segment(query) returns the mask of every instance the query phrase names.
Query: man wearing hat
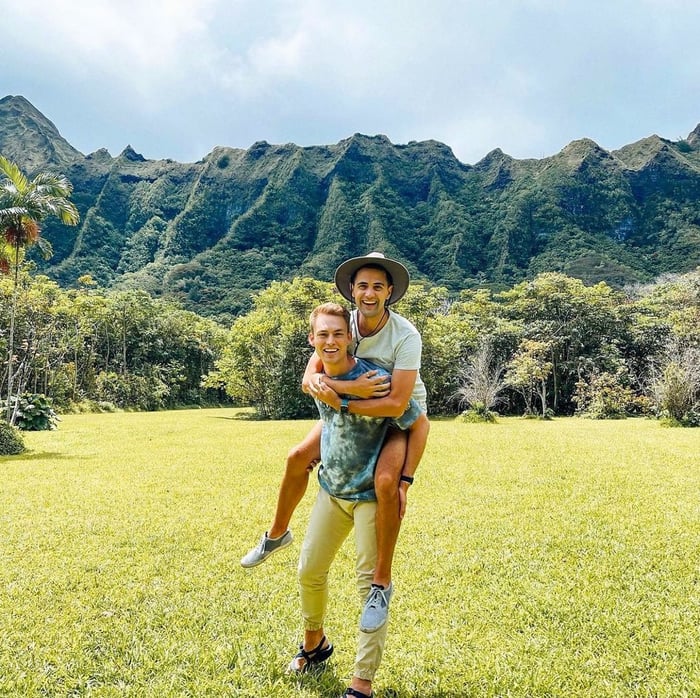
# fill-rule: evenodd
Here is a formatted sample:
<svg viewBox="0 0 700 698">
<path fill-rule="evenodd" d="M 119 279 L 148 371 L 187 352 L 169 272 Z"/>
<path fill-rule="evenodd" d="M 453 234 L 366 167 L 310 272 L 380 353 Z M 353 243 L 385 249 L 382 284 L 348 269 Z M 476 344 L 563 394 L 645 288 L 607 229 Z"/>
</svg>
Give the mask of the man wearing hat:
<svg viewBox="0 0 700 698">
<path fill-rule="evenodd" d="M 375 469 L 386 431 L 391 423 L 398 430 L 413 430 L 419 422 L 428 422 L 417 402 L 410 400 L 408 409 L 398 418 L 371 417 L 340 411 L 332 405 L 337 394 L 321 381 L 314 395 L 322 423 L 321 462 L 318 471 L 319 488 L 300 553 L 298 572 L 302 616 L 304 623 L 304 638 L 287 671 L 301 675 L 322 666 L 335 650 L 325 635 L 324 625 L 329 599 L 328 577 L 331 566 L 343 542 L 353 530 L 356 551 L 355 566 L 357 585 L 363 601 L 370 592 L 376 561 L 376 512 Z M 323 365 L 324 375 L 346 383 L 368 371 L 386 372 L 378 365 L 352 355 L 348 350 L 352 342 L 349 310 L 337 303 L 324 303 L 311 312 L 309 341 Z M 378 630 L 370 633 L 360 628 L 352 678 L 343 696 L 354 698 L 373 698 L 372 686 L 383 655 L 388 623 Z"/>
<path fill-rule="evenodd" d="M 425 410 L 427 393 L 419 374 L 422 344 L 418 330 L 406 319 L 388 308 L 401 299 L 408 289 L 409 275 L 404 265 L 375 251 L 367 255 L 347 260 L 336 269 L 335 283 L 341 295 L 356 306 L 351 315 L 351 328 L 354 340 L 351 348 L 353 355 L 372 361 L 391 373 L 391 381 L 373 371 L 369 371 L 352 381 L 343 381 L 341 386 L 324 374 L 321 363 L 315 355 L 309 360 L 302 384 L 304 391 L 321 400 L 337 411 L 373 417 L 401 417 L 412 396 Z M 375 485 L 377 500 L 376 526 L 377 532 L 377 560 L 373 583 L 363 611 L 360 627 L 367 632 L 376 631 L 385 624 L 393 588 L 391 581 L 391 565 L 402 516 L 405 510 L 407 492 L 426 443 L 429 425 L 425 419 L 425 429 L 413 431 L 408 439 L 405 432 L 393 429 L 388 433 L 376 466 Z M 279 493 L 275 517 L 269 530 L 263 535 L 259 544 L 242 558 L 242 567 L 253 567 L 265 561 L 271 554 L 288 546 L 293 540 L 288 528 L 293 512 L 306 491 L 309 475 L 320 458 L 320 442 L 321 426 L 319 422 L 301 443 L 290 451 Z M 361 399 L 350 399 L 341 395 L 353 395 Z M 324 390 L 318 391 L 319 381 L 323 383 Z"/>
</svg>

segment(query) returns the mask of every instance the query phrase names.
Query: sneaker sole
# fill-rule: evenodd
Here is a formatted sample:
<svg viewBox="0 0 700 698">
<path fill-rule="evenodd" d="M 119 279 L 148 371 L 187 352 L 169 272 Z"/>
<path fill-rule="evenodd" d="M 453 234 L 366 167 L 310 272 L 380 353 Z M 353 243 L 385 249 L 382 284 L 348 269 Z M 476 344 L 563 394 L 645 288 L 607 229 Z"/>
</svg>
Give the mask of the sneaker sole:
<svg viewBox="0 0 700 698">
<path fill-rule="evenodd" d="M 376 632 L 382 628 L 386 623 L 386 619 L 381 625 L 372 627 L 367 627 L 360 625 L 360 631 L 365 632 L 363 633 L 371 634 Z"/>
</svg>

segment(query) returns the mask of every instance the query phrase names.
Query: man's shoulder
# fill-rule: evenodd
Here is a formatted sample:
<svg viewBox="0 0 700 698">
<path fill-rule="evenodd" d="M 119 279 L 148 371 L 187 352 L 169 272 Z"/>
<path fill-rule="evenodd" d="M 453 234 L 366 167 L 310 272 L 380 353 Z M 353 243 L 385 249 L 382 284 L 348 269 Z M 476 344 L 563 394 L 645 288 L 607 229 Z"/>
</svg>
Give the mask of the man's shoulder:
<svg viewBox="0 0 700 698">
<path fill-rule="evenodd" d="M 374 370 L 378 371 L 382 374 L 390 375 L 390 372 L 385 369 L 372 361 L 365 358 L 356 357 L 358 370 L 358 375 L 367 371 Z"/>
<path fill-rule="evenodd" d="M 391 319 L 395 326 L 400 327 L 404 333 L 412 333 L 419 334 L 418 330 L 412 322 L 403 316 L 399 314 L 394 311 L 391 311 Z"/>
</svg>

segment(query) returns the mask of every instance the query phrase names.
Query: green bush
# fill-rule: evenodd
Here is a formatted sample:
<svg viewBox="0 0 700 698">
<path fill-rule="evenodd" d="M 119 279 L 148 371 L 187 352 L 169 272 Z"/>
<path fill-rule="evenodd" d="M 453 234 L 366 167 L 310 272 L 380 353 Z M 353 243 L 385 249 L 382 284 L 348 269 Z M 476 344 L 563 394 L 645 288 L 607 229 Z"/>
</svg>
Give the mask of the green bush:
<svg viewBox="0 0 700 698">
<path fill-rule="evenodd" d="M 20 432 L 2 419 L 0 419 L 0 456 L 7 455 L 15 455 L 21 453 L 26 449 Z"/>
<path fill-rule="evenodd" d="M 20 430 L 27 431 L 32 431 L 51 430 L 56 428 L 58 419 L 59 419 L 53 408 L 51 399 L 41 394 L 25 394 L 19 397 L 19 406 L 17 413 L 16 425 Z M 13 409 L 17 398 L 13 395 L 12 399 Z"/>
<path fill-rule="evenodd" d="M 577 414 L 594 419 L 624 419 L 635 410 L 635 394 L 627 384 L 628 378 L 626 371 L 622 369 L 615 373 L 605 372 L 593 374 L 588 382 L 581 380 L 576 385 L 576 389 L 573 399 L 577 404 Z"/>
<path fill-rule="evenodd" d="M 667 427 L 700 427 L 700 406 L 695 406 L 679 417 L 674 416 L 667 411 L 662 411 L 659 415 L 661 425 Z"/>
<path fill-rule="evenodd" d="M 131 374 L 120 374 L 113 372 L 101 372 L 96 376 L 97 405 L 100 411 L 108 411 L 114 407 L 123 409 L 132 408 L 148 411 L 153 411 L 165 407 L 165 402 L 170 392 L 169 388 L 159 377 L 156 368 L 146 376 Z"/>
<path fill-rule="evenodd" d="M 462 412 L 461 414 L 457 416 L 456 421 L 467 423 L 493 423 L 497 422 L 497 413 L 485 407 L 484 403 L 475 403 L 472 407 Z"/>
</svg>

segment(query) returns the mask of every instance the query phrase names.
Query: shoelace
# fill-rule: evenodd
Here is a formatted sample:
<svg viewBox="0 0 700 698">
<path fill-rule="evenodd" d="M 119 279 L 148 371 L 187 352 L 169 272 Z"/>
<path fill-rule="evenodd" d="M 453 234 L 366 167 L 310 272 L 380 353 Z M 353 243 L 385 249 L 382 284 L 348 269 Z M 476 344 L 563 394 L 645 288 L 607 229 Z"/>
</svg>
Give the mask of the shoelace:
<svg viewBox="0 0 700 698">
<path fill-rule="evenodd" d="M 378 587 L 373 587 L 366 605 L 372 608 L 378 608 L 382 606 L 388 606 L 388 602 L 386 598 L 386 590 Z"/>
</svg>

